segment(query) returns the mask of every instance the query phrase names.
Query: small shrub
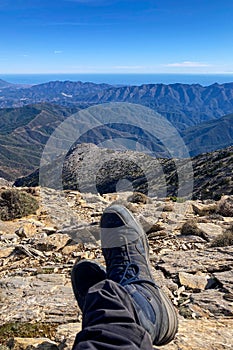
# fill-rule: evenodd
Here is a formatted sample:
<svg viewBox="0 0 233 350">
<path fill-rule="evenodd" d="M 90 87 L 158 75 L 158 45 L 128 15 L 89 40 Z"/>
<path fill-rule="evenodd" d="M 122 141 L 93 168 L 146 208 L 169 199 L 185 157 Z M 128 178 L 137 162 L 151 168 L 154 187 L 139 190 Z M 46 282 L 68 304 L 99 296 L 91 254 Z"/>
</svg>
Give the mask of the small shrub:
<svg viewBox="0 0 233 350">
<path fill-rule="evenodd" d="M 172 202 L 183 203 L 187 200 L 186 199 L 185 197 L 181 197 L 171 196 L 170 199 Z"/>
<path fill-rule="evenodd" d="M 223 196 L 225 197 L 222 197 L 218 204 L 218 213 L 226 217 L 232 217 L 233 215 L 233 197 L 227 196 Z"/>
<path fill-rule="evenodd" d="M 197 223 L 198 222 L 194 219 L 191 219 L 184 223 L 181 229 L 181 234 L 184 235 L 189 235 L 202 236 L 202 231 L 198 228 Z"/>
<path fill-rule="evenodd" d="M 31 214 L 35 214 L 37 209 L 39 208 L 39 206 L 37 200 L 31 195 L 25 192 L 14 189 L 7 189 L 9 190 L 5 190 L 0 193 L 0 219 L 4 221 L 11 220 L 18 218 L 20 218 Z"/>
<path fill-rule="evenodd" d="M 227 231 L 225 232 L 214 239 L 212 243 L 212 247 L 223 247 L 233 245 L 233 233 Z"/>
<path fill-rule="evenodd" d="M 140 192 L 135 192 L 127 198 L 127 202 L 128 201 L 132 203 L 136 203 L 147 204 L 152 203 L 152 201 L 149 197 L 144 194 Z"/>
<path fill-rule="evenodd" d="M 14 322 L 10 323 L 7 323 L 1 326 L 0 329 L 0 342 L 1 342 L 6 344 L 11 338 L 18 337 L 32 338 L 37 337 L 54 337 L 56 333 L 57 324 L 49 323 L 27 323 Z"/>
<path fill-rule="evenodd" d="M 215 238 L 212 243 L 211 246 L 214 247 L 223 247 L 233 245 L 233 224 L 232 224 L 229 229 L 228 229 L 223 233 Z"/>
</svg>

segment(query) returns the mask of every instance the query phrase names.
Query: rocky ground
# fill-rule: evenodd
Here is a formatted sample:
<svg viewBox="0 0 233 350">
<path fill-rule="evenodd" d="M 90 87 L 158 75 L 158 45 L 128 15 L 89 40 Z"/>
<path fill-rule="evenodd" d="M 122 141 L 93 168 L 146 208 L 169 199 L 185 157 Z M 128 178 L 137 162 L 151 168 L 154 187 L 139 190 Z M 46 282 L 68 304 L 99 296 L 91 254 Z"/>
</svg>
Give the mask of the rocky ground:
<svg viewBox="0 0 233 350">
<path fill-rule="evenodd" d="M 179 331 L 174 341 L 163 348 L 164 350 L 229 349 L 233 347 L 233 275 L 232 271 L 233 261 L 233 197 L 225 196 L 218 202 L 214 200 L 177 202 L 167 199 L 148 198 L 144 195 L 125 193 L 98 195 L 69 191 L 59 192 L 51 189 L 31 188 L 18 190 L 31 192 L 41 205 L 36 214 L 10 221 L 0 221 L 0 346 L 0 350 L 17 349 L 31 349 L 62 350 L 71 348 L 76 334 L 80 330 L 82 317 L 72 293 L 70 278 L 70 272 L 75 262 L 84 259 L 93 259 L 104 264 L 100 246 L 99 219 L 105 207 L 115 201 L 126 204 L 141 222 L 147 233 L 150 245 L 150 255 L 155 280 L 171 298 L 179 314 Z"/>
</svg>

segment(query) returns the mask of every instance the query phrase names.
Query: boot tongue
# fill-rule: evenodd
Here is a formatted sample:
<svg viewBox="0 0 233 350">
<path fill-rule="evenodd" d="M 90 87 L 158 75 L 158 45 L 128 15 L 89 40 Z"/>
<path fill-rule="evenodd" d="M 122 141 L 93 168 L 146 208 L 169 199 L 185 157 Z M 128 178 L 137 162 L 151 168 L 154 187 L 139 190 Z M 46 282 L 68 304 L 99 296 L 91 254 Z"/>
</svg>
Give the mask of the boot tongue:
<svg viewBox="0 0 233 350">
<path fill-rule="evenodd" d="M 101 228 L 113 228 L 120 227 L 125 225 L 124 223 L 118 215 L 114 213 L 103 213 L 102 217 L 101 218 L 101 222 L 100 224 Z"/>
</svg>

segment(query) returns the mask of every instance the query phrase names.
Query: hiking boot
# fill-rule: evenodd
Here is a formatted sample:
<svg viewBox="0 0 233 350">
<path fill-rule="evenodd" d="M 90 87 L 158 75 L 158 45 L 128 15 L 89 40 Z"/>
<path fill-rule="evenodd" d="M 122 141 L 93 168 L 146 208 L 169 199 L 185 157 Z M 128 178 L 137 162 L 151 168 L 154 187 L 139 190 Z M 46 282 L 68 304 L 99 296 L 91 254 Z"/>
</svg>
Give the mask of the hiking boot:
<svg viewBox="0 0 233 350">
<path fill-rule="evenodd" d="M 76 264 L 73 268 L 71 272 L 71 280 L 74 294 L 79 306 L 82 312 L 84 305 L 85 301 L 89 288 L 100 282 L 106 278 L 106 270 L 100 265 L 94 262 L 87 260 L 83 260 Z"/>
<path fill-rule="evenodd" d="M 101 241 L 102 251 L 106 262 L 107 274 L 107 278 L 124 285 L 124 283 L 130 283 L 131 279 L 136 280 L 146 279 L 147 280 L 153 280 L 152 274 L 150 270 L 149 255 L 149 245 L 144 231 L 142 227 L 135 219 L 129 210 L 120 205 L 113 205 L 106 208 L 101 218 L 100 227 L 101 225 Z"/>
<path fill-rule="evenodd" d="M 107 207 L 102 216 L 100 224 L 101 228 L 101 242 L 103 254 L 105 258 L 106 264 L 107 278 L 112 280 L 122 285 L 128 292 L 131 297 L 135 309 L 138 316 L 138 323 L 147 330 L 151 337 L 154 345 L 165 345 L 173 339 L 177 331 L 178 325 L 176 312 L 171 302 L 153 280 L 149 259 L 149 246 L 146 235 L 142 227 L 128 210 L 123 206 L 115 204 Z"/>
</svg>

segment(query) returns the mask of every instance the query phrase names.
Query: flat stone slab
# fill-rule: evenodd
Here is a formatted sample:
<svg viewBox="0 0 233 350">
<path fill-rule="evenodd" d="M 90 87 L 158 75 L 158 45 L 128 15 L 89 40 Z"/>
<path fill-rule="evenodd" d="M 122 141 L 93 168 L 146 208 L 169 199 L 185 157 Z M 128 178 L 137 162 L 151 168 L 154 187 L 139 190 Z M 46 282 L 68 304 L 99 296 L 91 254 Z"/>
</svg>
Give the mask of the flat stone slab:
<svg viewBox="0 0 233 350">
<path fill-rule="evenodd" d="M 213 289 L 208 289 L 210 290 L 203 291 L 200 293 L 193 293 L 191 297 L 192 304 L 190 304 L 190 308 L 192 311 L 192 305 L 196 305 L 203 310 L 205 310 L 209 316 L 209 317 L 213 317 L 220 318 L 224 316 L 233 318 L 233 304 L 231 301 L 224 299 L 224 294 L 221 292 L 217 290 Z"/>
<path fill-rule="evenodd" d="M 0 280 L 0 291 L 1 297 L 0 306 L 1 310 L 0 319 L 0 324 L 17 321 L 24 322 L 48 322 L 62 324 L 69 322 L 73 322 L 77 321 L 80 311 L 73 295 L 70 279 L 64 274 L 40 274 L 36 276 L 20 277 L 22 276 L 12 277 L 8 277 Z"/>
<path fill-rule="evenodd" d="M 221 320 L 207 320 L 203 319 L 197 320 L 184 319 L 180 319 L 179 324 L 179 330 L 177 335 L 174 341 L 169 344 L 162 347 L 161 349 L 166 350 L 228 350 L 232 349 L 233 341 L 233 319 L 226 318 Z M 155 349 L 159 350 L 159 347 L 155 347 Z"/>
<path fill-rule="evenodd" d="M 233 246 L 229 246 L 227 247 L 212 248 L 208 248 L 204 250 L 191 250 L 183 252 L 184 251 L 176 251 L 163 255 L 160 259 L 158 263 L 158 268 L 162 270 L 169 275 L 177 275 L 181 271 L 189 273 L 196 273 L 197 271 L 213 273 L 216 272 L 221 272 L 225 270 L 229 270 L 233 265 Z"/>
<path fill-rule="evenodd" d="M 217 281 L 221 283 L 226 290 L 233 295 L 233 272 L 231 269 L 230 271 L 218 272 L 214 273 L 213 275 L 217 280 Z"/>
</svg>

